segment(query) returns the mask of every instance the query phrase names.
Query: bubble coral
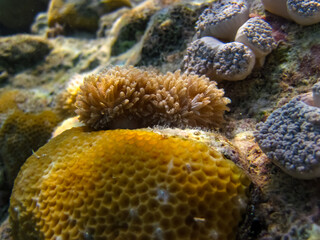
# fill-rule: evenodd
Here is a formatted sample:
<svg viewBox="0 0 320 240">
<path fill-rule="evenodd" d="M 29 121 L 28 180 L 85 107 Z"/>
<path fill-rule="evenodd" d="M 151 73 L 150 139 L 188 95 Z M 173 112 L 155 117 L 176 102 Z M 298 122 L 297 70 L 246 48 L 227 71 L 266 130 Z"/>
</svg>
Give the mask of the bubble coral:
<svg viewBox="0 0 320 240">
<path fill-rule="evenodd" d="M 305 1 L 297 0 L 280 0 L 276 1 L 272 0 L 261 0 L 266 10 L 270 11 L 270 12 L 283 17 L 294 21 L 299 24 L 304 25 L 311 25 L 320 22 L 320 0 L 303 0 Z"/>
<path fill-rule="evenodd" d="M 259 66 L 263 66 L 265 59 L 266 55 L 267 55 L 276 47 L 276 43 L 272 35 L 272 28 L 267 22 L 257 17 L 253 17 L 255 18 L 251 18 L 240 27 L 237 32 L 235 39 L 235 41 L 240 42 L 244 44 L 250 48 L 254 53 L 256 58 L 256 62 Z"/>
<path fill-rule="evenodd" d="M 224 92 L 216 87 L 216 83 L 204 77 L 199 77 L 196 75 L 181 74 L 179 70 L 174 73 L 161 74 L 151 70 L 144 70 L 131 67 L 117 67 L 111 68 L 99 74 L 94 74 L 86 77 L 77 98 L 76 104 L 77 108 L 76 112 L 80 116 L 80 120 L 93 129 L 124 128 L 136 128 L 157 125 L 175 126 L 184 127 L 189 126 L 218 127 L 223 121 L 223 112 L 229 109 L 226 105 L 231 101 L 227 98 L 223 97 Z"/>
<path fill-rule="evenodd" d="M 287 19 L 291 19 L 290 15 L 288 14 L 287 7 L 287 0 L 276 0 L 278 1 L 272 0 L 261 0 L 265 9 L 270 12 L 276 15 L 281 16 Z"/>
<path fill-rule="evenodd" d="M 235 81 L 244 79 L 251 73 L 255 63 L 255 56 L 251 49 L 243 44 L 238 42 L 223 43 L 216 39 L 211 37 L 204 37 L 196 40 L 187 48 L 187 53 L 183 61 L 183 68 L 187 74 L 188 73 L 203 75 L 204 74 L 210 78 L 218 81 L 223 80 Z"/>
<path fill-rule="evenodd" d="M 17 175 L 20 168 L 27 158 L 31 155 L 33 150 L 36 150 L 47 142 L 50 137 L 54 127 L 58 124 L 61 119 L 54 113 L 48 110 L 37 114 L 29 113 L 25 113 L 17 109 L 7 115 L 0 129 L 0 159 L 3 161 L 6 172 L 7 182 L 8 186 L 12 187 L 14 180 Z"/>
<path fill-rule="evenodd" d="M 211 239 L 228 240 L 235 239 L 238 224 L 246 204 L 246 190 L 250 182 L 241 169 L 217 150 L 196 139 L 168 135 L 157 128 L 153 133 L 152 129 L 95 131 L 90 132 L 83 128 L 75 128 L 65 132 L 54 138 L 27 160 L 16 179 L 10 202 L 10 220 L 14 239 Z"/>
<path fill-rule="evenodd" d="M 311 25 L 320 22 L 320 1 L 318 0 L 303 0 L 305 1 L 297 0 L 287 0 L 287 5 L 288 13 L 293 20 L 297 23 L 303 25 Z"/>
<path fill-rule="evenodd" d="M 233 40 L 238 29 L 249 17 L 249 10 L 246 1 L 238 0 L 240 1 L 226 1 L 222 3 L 216 3 L 210 8 L 205 9 L 203 13 L 200 15 L 198 20 L 196 24 L 196 35 L 198 39 L 205 36 L 209 36 L 229 41 Z"/>
<path fill-rule="evenodd" d="M 294 177 L 304 179 L 320 178 L 320 108 L 309 104 L 315 101 L 308 98 L 313 95 L 308 94 L 306 95 L 298 96 L 285 105 L 273 112 L 268 118 L 265 123 L 260 123 L 257 127 L 258 131 L 255 133 L 255 137 L 261 148 L 273 162 L 277 165 L 284 171 Z"/>
</svg>

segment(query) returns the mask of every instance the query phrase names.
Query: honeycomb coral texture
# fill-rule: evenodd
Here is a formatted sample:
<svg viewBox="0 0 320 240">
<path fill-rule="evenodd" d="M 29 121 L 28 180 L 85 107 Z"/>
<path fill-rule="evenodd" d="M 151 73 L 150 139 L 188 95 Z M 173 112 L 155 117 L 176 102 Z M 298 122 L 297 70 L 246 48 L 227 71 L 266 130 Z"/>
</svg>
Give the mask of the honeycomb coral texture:
<svg viewBox="0 0 320 240">
<path fill-rule="evenodd" d="M 191 126 L 217 127 L 224 121 L 223 116 L 224 112 L 229 109 L 226 105 L 231 101 L 227 98 L 223 97 L 224 92 L 216 87 L 216 83 L 204 77 L 193 75 L 181 74 L 179 70 L 174 73 L 168 73 L 164 75 L 150 70 L 143 70 L 132 67 L 114 67 L 102 73 L 90 76 L 86 78 L 77 98 L 76 105 L 78 109 L 75 111 L 80 115 L 80 120 L 93 129 L 126 128 L 134 128 L 161 125 L 180 127 Z"/>
<path fill-rule="evenodd" d="M 10 218 L 15 239 L 171 239 L 234 239 L 236 231 L 246 199 L 245 194 L 249 181 L 239 168 L 231 161 L 226 159 L 217 151 L 198 141 L 163 135 L 146 130 L 118 130 L 87 132 L 80 127 L 65 132 L 53 139 L 27 160 L 15 182 L 10 207 Z"/>
</svg>

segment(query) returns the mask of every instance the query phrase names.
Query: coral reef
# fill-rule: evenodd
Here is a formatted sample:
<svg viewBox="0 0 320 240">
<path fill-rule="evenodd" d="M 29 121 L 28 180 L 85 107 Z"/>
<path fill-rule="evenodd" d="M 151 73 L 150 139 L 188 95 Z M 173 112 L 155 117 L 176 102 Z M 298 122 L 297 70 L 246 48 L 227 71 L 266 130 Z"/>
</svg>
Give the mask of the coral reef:
<svg viewBox="0 0 320 240">
<path fill-rule="evenodd" d="M 261 148 L 275 164 L 289 174 L 295 177 L 305 179 L 310 179 L 320 177 L 320 147 L 319 143 L 320 139 L 320 108 L 309 104 L 310 100 L 305 100 L 306 96 L 298 96 L 283 106 L 272 113 L 264 123 L 260 123 L 257 127 L 258 131 L 256 132 L 255 136 Z"/>
<path fill-rule="evenodd" d="M 229 99 L 223 97 L 223 91 L 218 89 L 215 82 L 211 81 L 203 76 L 181 74 L 179 70 L 174 73 L 161 74 L 152 70 L 143 70 L 130 66 L 128 67 L 116 67 L 107 69 L 101 73 L 89 76 L 85 79 L 77 98 L 76 105 L 77 109 L 76 112 L 80 117 L 79 119 L 88 126 L 94 129 L 127 128 L 134 128 L 158 125 L 181 127 L 191 126 L 196 127 L 218 127 L 224 121 L 223 114 L 228 108 Z"/>
<path fill-rule="evenodd" d="M 165 130 L 157 129 L 96 131 L 90 132 L 83 128 L 75 128 L 65 132 L 53 139 L 29 158 L 22 168 L 15 182 L 10 204 L 10 220 L 14 238 L 43 239 L 59 238 L 80 239 L 160 239 L 235 239 L 238 225 L 246 205 L 246 190 L 250 181 L 234 163 L 226 158 L 215 148 L 203 143 L 198 139 L 179 137 L 179 132 L 186 132 L 177 128 L 174 136 L 166 135 Z"/>
<path fill-rule="evenodd" d="M 233 100 L 228 106 L 231 110 L 224 114 L 225 122 L 219 130 L 237 147 L 230 148 L 227 141 L 215 135 L 208 137 L 195 129 L 183 135 L 184 139 L 196 138 L 217 149 L 225 157 L 239 164 L 252 181 L 250 188 L 247 208 L 237 230 L 237 239 L 256 240 L 280 239 L 285 240 L 318 240 L 320 222 L 319 209 L 320 203 L 319 178 L 307 180 L 293 178 L 278 167 L 262 151 L 252 135 L 257 122 L 265 121 L 275 109 L 279 109 L 299 94 L 301 106 L 315 106 L 316 101 L 312 93 L 307 93 L 315 82 L 319 82 L 320 74 L 320 24 L 313 24 L 309 26 L 302 26 L 290 20 L 280 17 L 265 10 L 260 0 L 248 0 L 249 13 L 245 18 L 263 20 L 272 26 L 272 36 L 277 42 L 277 47 L 266 58 L 262 68 L 255 66 L 245 81 L 220 81 L 217 86 L 224 91 L 224 96 Z M 7 54 L 0 66 L 0 127 L 12 113 L 18 109 L 26 114 L 35 115 L 45 111 L 59 110 L 59 114 L 66 118 L 74 114 L 74 102 L 79 89 L 76 85 L 68 85 L 68 81 L 77 73 L 81 75 L 93 70 L 97 73 L 106 66 L 113 65 L 155 66 L 163 76 L 167 71 L 174 72 L 179 69 L 186 53 L 188 44 L 195 40 L 197 18 L 207 8 L 213 9 L 220 4 L 229 4 L 231 1 L 193 0 L 131 0 L 133 8 L 123 8 L 102 16 L 98 15 L 100 28 L 97 32 L 71 30 L 61 24 L 57 24 L 48 30 L 48 12 L 40 13 L 32 27 L 32 35 L 22 35 L 28 37 L 40 37 L 51 48 L 47 54 L 40 49 L 41 44 L 30 44 L 30 55 L 28 51 L 28 43 L 23 51 L 14 52 L 16 39 L 22 36 L 12 36 L 10 46 L 5 48 Z M 0 160 L 0 221 L 6 216 L 11 188 L 6 185 L 6 174 L 2 160 Z M 24 1 L 21 2 L 14 13 L 17 13 L 22 5 L 28 14 L 34 14 L 28 0 Z M 194 229 L 207 224 L 201 218 L 195 218 Z M 169 130 L 160 136 L 179 138 L 175 133 L 169 134 Z M 300 4 L 313 4 L 319 1 L 291 1 Z M 57 104 L 58 94 L 62 93 L 66 98 Z M 8 237 L 9 230 L 6 224 L 3 237 Z M 25 55 L 24 60 L 14 60 L 15 56 Z M 68 145 L 71 150 L 78 139 L 73 139 L 72 144 Z M 0 33 L 7 29 L 0 22 Z M 90 234 L 85 233 L 83 239 L 92 239 Z M 13 3 L 17 0 L 3 0 L 0 5 L 5 2 Z M 3 13 L 0 18 L 10 13 L 1 8 Z M 271 3 L 280 4 L 280 0 L 272 0 Z M 87 1 L 86 6 L 98 1 Z M 64 130 L 65 124 L 57 128 Z M 56 214 L 49 214 L 55 219 Z M 14 152 L 21 151 L 15 147 Z M 75 117 L 71 122 L 72 127 L 74 123 Z M 317 89 L 315 85 L 314 90 L 316 95 Z M 86 134 L 91 130 L 86 128 Z M 22 13 L 21 17 L 28 17 Z M 64 123 L 70 123 L 70 119 Z"/>
<path fill-rule="evenodd" d="M 55 0 L 51 0 L 48 12 L 48 23 L 49 27 L 54 27 L 58 24 L 69 29 L 74 29 L 90 31 L 96 31 L 98 28 L 98 22 L 99 18 L 102 14 L 110 12 L 118 8 L 125 7 L 131 7 L 130 0 L 124 0 L 110 1 L 112 0 L 100 1 L 96 0 L 87 2 L 88 1 Z"/>
</svg>

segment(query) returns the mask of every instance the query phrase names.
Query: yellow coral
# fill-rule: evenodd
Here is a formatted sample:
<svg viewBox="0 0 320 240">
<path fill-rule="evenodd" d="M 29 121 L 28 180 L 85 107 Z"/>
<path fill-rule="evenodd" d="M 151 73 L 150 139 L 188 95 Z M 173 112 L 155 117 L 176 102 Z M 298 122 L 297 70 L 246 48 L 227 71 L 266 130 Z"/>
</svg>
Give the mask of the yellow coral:
<svg viewBox="0 0 320 240">
<path fill-rule="evenodd" d="M 203 76 L 181 74 L 179 70 L 174 73 L 161 74 L 154 71 L 135 68 L 131 66 L 129 67 L 116 67 L 109 69 L 99 74 L 94 74 L 86 77 L 77 98 L 76 104 L 77 108 L 76 113 L 80 115 L 80 121 L 82 121 L 88 126 L 94 129 L 123 128 L 135 128 L 158 125 L 162 125 L 178 127 L 194 126 L 205 127 L 217 127 L 224 121 L 223 116 L 224 112 L 229 109 L 226 105 L 231 101 L 227 98 L 223 97 L 224 91 L 216 87 L 216 83 Z"/>
<path fill-rule="evenodd" d="M 54 128 L 61 120 L 56 114 L 51 111 L 44 111 L 37 114 L 29 113 L 25 113 L 20 110 L 16 109 L 12 113 L 7 115 L 0 128 L 0 157 L 4 163 L 8 185 L 12 187 L 15 178 L 20 168 L 27 158 L 31 155 L 33 150 L 36 150 L 47 142 Z"/>
<path fill-rule="evenodd" d="M 246 202 L 245 192 L 249 183 L 248 179 L 232 161 L 226 159 L 218 150 L 203 143 L 199 140 L 187 139 L 176 134 L 167 135 L 161 130 L 117 130 L 89 132 L 84 128 L 73 128 L 54 138 L 27 160 L 16 179 L 10 202 L 10 218 L 14 239 L 209 239 L 230 240 L 235 238 L 236 229 Z"/>
</svg>

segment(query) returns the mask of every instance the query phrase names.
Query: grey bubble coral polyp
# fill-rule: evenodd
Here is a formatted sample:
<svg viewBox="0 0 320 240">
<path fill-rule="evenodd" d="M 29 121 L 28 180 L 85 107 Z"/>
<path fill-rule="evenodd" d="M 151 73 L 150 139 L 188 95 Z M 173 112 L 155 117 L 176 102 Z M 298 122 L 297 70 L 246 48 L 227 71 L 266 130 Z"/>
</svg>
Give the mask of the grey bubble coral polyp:
<svg viewBox="0 0 320 240">
<path fill-rule="evenodd" d="M 250 48 L 254 53 L 256 57 L 256 61 L 259 66 L 263 66 L 266 56 L 276 47 L 276 43 L 272 35 L 272 28 L 267 22 L 257 17 L 255 17 L 250 19 L 239 28 L 235 37 L 235 41 L 240 42 L 244 44 Z"/>
<path fill-rule="evenodd" d="M 213 59 L 213 69 L 212 73 L 213 79 L 235 81 L 244 79 L 251 73 L 255 63 L 255 57 L 252 51 L 248 47 L 241 43 L 235 42 L 230 42 L 232 43 L 227 43 L 220 46 Z"/>
<path fill-rule="evenodd" d="M 305 179 L 320 178 L 320 108 L 313 106 L 311 106 L 303 101 L 303 97 L 298 96 L 285 105 L 273 112 L 264 123 L 257 124 L 258 131 L 255 133 L 255 137 L 261 148 L 273 162 L 285 172 L 296 178 Z"/>
<path fill-rule="evenodd" d="M 263 4 L 265 9 L 270 12 L 276 15 L 289 19 L 291 19 L 290 15 L 288 14 L 287 7 L 287 0 L 261 0 Z"/>
<path fill-rule="evenodd" d="M 309 25 L 314 24 L 320 21 L 320 1 L 318 0 L 303 0 L 305 1 L 297 0 L 287 0 L 287 5 L 288 13 L 293 20 L 298 23 L 302 25 Z"/>
<path fill-rule="evenodd" d="M 249 17 L 249 10 L 246 1 L 241 0 L 237 1 L 226 1 L 222 3 L 214 3 L 212 8 L 208 8 L 203 11 L 198 20 L 196 24 L 196 35 L 198 39 L 205 36 L 209 36 L 230 41 L 233 40 L 238 29 Z"/>
<path fill-rule="evenodd" d="M 253 52 L 243 44 L 238 42 L 224 43 L 212 37 L 204 37 L 195 41 L 188 47 L 186 56 L 184 57 L 183 68 L 187 73 L 191 73 L 201 75 L 205 74 L 207 76 L 211 79 L 218 81 L 223 80 L 235 81 L 244 79 L 251 73 L 255 63 L 255 57 Z"/>
</svg>

